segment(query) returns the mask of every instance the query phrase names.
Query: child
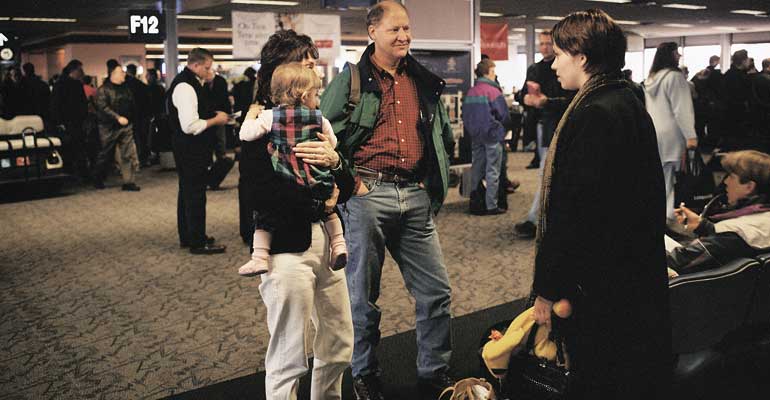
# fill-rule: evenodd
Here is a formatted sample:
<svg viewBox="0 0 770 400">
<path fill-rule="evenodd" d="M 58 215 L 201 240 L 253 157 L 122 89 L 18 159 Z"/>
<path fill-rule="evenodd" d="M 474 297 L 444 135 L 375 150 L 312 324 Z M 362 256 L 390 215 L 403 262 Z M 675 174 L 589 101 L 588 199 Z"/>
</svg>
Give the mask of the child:
<svg viewBox="0 0 770 400">
<path fill-rule="evenodd" d="M 319 103 L 318 91 L 321 87 L 321 81 L 314 71 L 307 68 L 300 63 L 288 63 L 275 68 L 271 81 L 271 98 L 277 106 L 271 110 L 260 111 L 254 106 L 247 115 L 240 131 L 240 139 L 244 141 L 254 141 L 269 133 L 268 151 L 272 154 L 273 167 L 278 175 L 300 185 L 309 186 L 314 198 L 323 201 L 337 197 L 338 193 L 332 174 L 328 169 L 320 168 L 305 163 L 294 155 L 292 149 L 296 144 L 307 141 L 318 140 L 317 133 L 321 132 L 328 137 L 332 146 L 336 147 L 337 139 L 328 120 L 317 110 Z M 275 218 L 257 218 L 253 241 L 253 250 L 250 261 L 239 268 L 239 274 L 243 276 L 254 276 L 268 272 L 268 262 L 271 239 L 271 231 L 275 224 Z M 331 268 L 335 271 L 345 267 L 347 260 L 347 253 L 341 221 L 332 209 L 328 209 L 324 224 L 325 229 L 330 239 L 331 253 Z"/>
</svg>

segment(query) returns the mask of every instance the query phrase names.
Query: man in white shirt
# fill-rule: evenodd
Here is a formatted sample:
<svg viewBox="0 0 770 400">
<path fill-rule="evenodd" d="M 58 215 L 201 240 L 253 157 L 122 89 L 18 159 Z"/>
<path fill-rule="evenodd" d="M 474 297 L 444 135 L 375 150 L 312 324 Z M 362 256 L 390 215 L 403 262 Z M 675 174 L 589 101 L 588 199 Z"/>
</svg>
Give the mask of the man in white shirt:
<svg viewBox="0 0 770 400">
<path fill-rule="evenodd" d="M 205 49 L 195 48 L 189 52 L 186 68 L 176 76 L 168 91 L 169 126 L 172 132 L 172 141 L 176 166 L 179 177 L 179 189 L 177 213 L 180 244 L 181 248 L 189 248 L 192 254 L 212 254 L 225 252 L 225 246 L 216 244 L 213 237 L 207 236 L 205 223 L 206 213 L 206 187 L 213 146 L 215 139 L 208 128 L 227 124 L 228 116 L 223 112 L 216 112 L 204 92 L 203 82 L 210 73 L 213 62 L 213 55 Z"/>
</svg>

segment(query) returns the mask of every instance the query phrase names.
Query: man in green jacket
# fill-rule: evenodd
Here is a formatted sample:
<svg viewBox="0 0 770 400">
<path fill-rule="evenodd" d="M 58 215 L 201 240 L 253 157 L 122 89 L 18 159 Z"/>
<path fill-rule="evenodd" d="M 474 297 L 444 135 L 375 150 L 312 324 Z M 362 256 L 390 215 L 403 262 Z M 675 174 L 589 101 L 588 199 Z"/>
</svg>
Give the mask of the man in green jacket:
<svg viewBox="0 0 770 400">
<path fill-rule="evenodd" d="M 321 100 L 321 112 L 330 121 L 339 140 L 338 148 L 345 161 L 340 168 L 350 168 L 355 178 L 355 195 L 342 206 L 341 212 L 345 222 L 349 256 L 346 272 L 353 316 L 355 343 L 352 366 L 357 399 L 383 399 L 375 351 L 380 337 L 379 324 L 381 313 L 376 303 L 379 296 L 381 271 L 386 247 L 398 264 L 406 285 L 416 304 L 416 328 L 418 347 L 417 367 L 420 387 L 431 394 L 451 384 L 452 380 L 447 373 L 451 353 L 450 322 L 451 290 L 433 218 L 446 197 L 449 161 L 448 150 L 454 145 L 448 118 L 440 99 L 445 82 L 422 66 L 408 53 L 411 40 L 407 10 L 399 3 L 387 1 L 374 6 L 367 16 L 368 35 L 374 42 L 366 50 L 357 66 L 360 82 L 360 100 L 356 106 L 350 105 L 351 71 L 346 69 L 327 88 Z"/>
</svg>

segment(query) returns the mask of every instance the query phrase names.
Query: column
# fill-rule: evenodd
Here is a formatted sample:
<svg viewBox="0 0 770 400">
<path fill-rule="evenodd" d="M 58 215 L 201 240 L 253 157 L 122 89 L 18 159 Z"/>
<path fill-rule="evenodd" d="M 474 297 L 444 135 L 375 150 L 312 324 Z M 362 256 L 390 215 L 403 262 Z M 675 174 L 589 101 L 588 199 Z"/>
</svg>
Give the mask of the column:
<svg viewBox="0 0 770 400">
<path fill-rule="evenodd" d="M 166 39 L 164 43 L 164 59 L 166 67 L 166 87 L 169 87 L 177 73 L 178 59 L 178 43 L 177 20 L 177 15 L 176 0 L 163 0 L 163 5 L 165 17 L 166 31 Z"/>
</svg>

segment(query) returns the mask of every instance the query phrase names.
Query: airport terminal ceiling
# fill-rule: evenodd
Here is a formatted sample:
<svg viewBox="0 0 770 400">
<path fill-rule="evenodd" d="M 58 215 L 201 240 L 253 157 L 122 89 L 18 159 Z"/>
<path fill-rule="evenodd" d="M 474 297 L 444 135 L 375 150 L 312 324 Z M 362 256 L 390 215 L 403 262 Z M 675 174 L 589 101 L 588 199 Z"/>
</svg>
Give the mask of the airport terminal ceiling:
<svg viewBox="0 0 770 400">
<path fill-rule="evenodd" d="M 506 21 L 512 31 L 531 24 L 540 29 L 548 28 L 555 23 L 554 19 L 573 11 L 596 7 L 603 8 L 618 20 L 627 21 L 625 28 L 647 38 L 707 34 L 770 31 L 770 0 L 663 0 L 655 2 L 634 0 L 622 4 L 604 1 L 564 0 L 547 0 L 543 1 L 481 0 L 481 12 L 502 15 L 498 17 L 484 17 L 483 21 Z M 5 1 L 0 10 L 0 24 L 17 33 L 27 46 L 49 38 L 69 34 L 97 34 L 103 36 L 126 36 L 127 12 L 134 9 L 161 8 L 161 2 L 145 0 L 115 0 L 105 1 L 83 0 L 60 1 L 54 0 L 29 0 L 21 2 Z M 179 19 L 178 29 L 181 37 L 230 38 L 231 11 L 271 11 L 301 13 L 336 13 L 342 16 L 342 41 L 353 42 L 367 40 L 363 24 L 365 10 L 331 10 L 322 8 L 322 0 L 296 0 L 297 6 L 238 4 L 239 0 L 177 0 L 177 12 L 183 16 L 211 17 L 208 19 Z M 70 22 L 18 21 L 17 17 L 36 18 L 61 18 Z M 707 7 L 698 10 L 663 7 L 674 3 Z M 754 10 L 765 14 L 756 15 L 731 13 L 735 10 Z"/>
</svg>

